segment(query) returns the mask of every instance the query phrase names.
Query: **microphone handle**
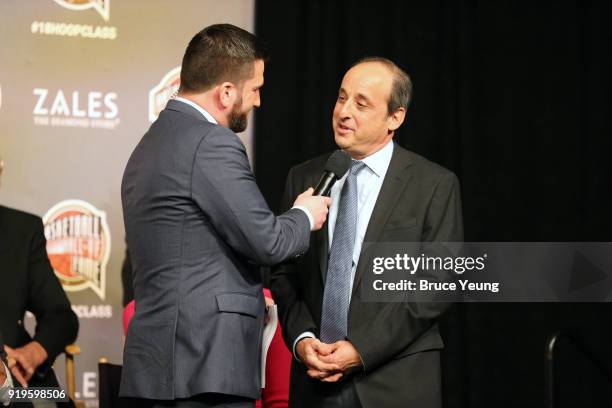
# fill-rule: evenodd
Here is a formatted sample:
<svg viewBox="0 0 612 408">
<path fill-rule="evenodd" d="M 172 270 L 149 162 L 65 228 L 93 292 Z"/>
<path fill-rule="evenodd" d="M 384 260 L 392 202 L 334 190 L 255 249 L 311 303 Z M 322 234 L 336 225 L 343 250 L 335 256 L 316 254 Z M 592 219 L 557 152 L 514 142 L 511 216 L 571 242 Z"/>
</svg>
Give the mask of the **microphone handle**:
<svg viewBox="0 0 612 408">
<path fill-rule="evenodd" d="M 313 195 L 316 196 L 329 196 L 331 189 L 333 185 L 337 179 L 334 173 L 327 171 L 323 175 L 321 179 L 315 189 Z"/>
</svg>

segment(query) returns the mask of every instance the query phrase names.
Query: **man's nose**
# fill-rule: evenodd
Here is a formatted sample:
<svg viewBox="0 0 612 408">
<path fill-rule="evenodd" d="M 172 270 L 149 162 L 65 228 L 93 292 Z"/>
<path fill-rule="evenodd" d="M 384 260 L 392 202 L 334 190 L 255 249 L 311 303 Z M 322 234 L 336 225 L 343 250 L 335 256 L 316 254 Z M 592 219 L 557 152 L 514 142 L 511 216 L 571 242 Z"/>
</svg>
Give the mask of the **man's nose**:
<svg viewBox="0 0 612 408">
<path fill-rule="evenodd" d="M 346 118 L 350 118 L 352 114 L 352 104 L 350 101 L 346 101 L 345 103 L 341 105 L 339 112 L 340 118 L 344 119 Z"/>
</svg>

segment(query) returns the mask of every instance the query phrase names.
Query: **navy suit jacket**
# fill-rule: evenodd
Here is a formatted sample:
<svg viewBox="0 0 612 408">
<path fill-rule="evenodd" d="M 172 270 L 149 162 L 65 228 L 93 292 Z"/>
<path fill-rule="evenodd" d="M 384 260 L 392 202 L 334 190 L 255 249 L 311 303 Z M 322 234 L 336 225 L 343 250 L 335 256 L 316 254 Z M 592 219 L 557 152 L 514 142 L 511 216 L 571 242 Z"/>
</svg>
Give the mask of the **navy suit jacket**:
<svg viewBox="0 0 612 408">
<path fill-rule="evenodd" d="M 186 398 L 202 393 L 220 393 L 256 399 L 260 394 L 260 351 L 265 307 L 259 266 L 275 264 L 304 253 L 309 247 L 310 226 L 307 215 L 297 208 L 277 217 L 270 211 L 255 182 L 243 144 L 232 131 L 207 121 L 194 107 L 172 99 L 138 144 L 128 162 L 122 182 L 122 200 L 127 243 L 131 256 L 136 310 L 127 333 L 120 395 L 125 396 L 158 399 Z"/>
</svg>

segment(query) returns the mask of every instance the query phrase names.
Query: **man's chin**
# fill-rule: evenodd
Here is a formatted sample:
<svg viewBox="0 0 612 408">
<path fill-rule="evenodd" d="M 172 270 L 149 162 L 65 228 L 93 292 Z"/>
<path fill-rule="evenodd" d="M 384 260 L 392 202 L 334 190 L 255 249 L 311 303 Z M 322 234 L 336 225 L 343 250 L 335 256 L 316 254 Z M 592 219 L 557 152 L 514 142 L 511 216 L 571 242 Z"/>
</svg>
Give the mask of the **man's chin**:
<svg viewBox="0 0 612 408">
<path fill-rule="evenodd" d="M 349 141 L 348 141 L 346 136 L 342 135 L 337 134 L 339 133 L 334 133 L 334 137 L 336 145 L 341 149 L 345 149 L 349 147 L 350 145 Z"/>
<path fill-rule="evenodd" d="M 228 127 L 235 133 L 240 133 L 246 130 L 248 126 L 248 118 L 247 114 L 231 114 L 228 120 Z"/>
<path fill-rule="evenodd" d="M 248 124 L 244 125 L 241 124 L 241 125 L 230 126 L 229 128 L 235 133 L 241 133 L 245 131 L 248 126 Z"/>
</svg>

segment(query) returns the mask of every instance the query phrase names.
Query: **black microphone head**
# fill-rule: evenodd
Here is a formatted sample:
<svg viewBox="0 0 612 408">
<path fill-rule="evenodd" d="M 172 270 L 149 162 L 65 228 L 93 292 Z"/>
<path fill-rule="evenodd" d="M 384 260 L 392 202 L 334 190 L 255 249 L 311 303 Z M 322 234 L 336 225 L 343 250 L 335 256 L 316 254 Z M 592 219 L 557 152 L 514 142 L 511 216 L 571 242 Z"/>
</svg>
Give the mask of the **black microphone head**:
<svg viewBox="0 0 612 408">
<path fill-rule="evenodd" d="M 341 150 L 335 150 L 332 154 L 327 161 L 325 166 L 325 170 L 332 173 L 339 179 L 343 177 L 350 168 L 351 161 L 351 157 L 345 152 Z"/>
</svg>

